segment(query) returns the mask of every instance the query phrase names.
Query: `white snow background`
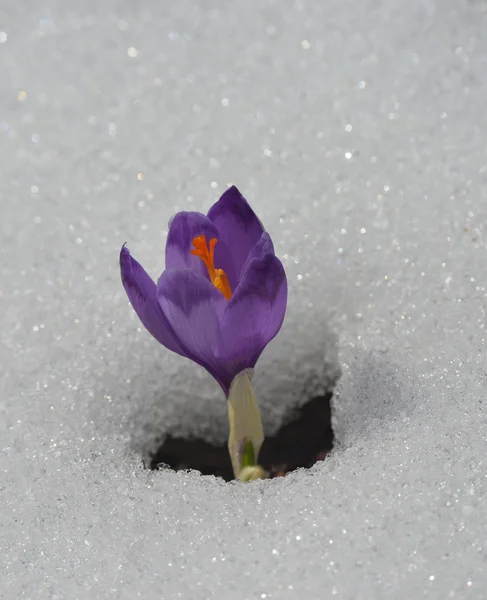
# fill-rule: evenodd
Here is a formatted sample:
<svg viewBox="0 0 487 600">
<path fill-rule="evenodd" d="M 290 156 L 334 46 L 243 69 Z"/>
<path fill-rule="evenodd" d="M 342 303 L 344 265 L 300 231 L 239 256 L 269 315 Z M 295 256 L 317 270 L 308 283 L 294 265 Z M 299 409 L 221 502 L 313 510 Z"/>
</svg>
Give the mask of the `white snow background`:
<svg viewBox="0 0 487 600">
<path fill-rule="evenodd" d="M 146 1 L 5 0 L 0 7 L 0 266 L 1 361 L 0 598 L 5 599 L 98 600 L 223 599 L 485 599 L 487 595 L 486 361 L 487 205 L 487 4 L 481 0 L 331 0 Z M 166 432 L 197 435 L 219 442 L 227 437 L 226 404 L 216 384 L 201 368 L 164 350 L 142 329 L 121 286 L 117 255 L 123 242 L 155 278 L 162 272 L 168 219 L 179 210 L 207 210 L 231 182 L 238 185 L 270 232 L 289 275 L 290 297 L 285 326 L 257 365 L 256 388 L 268 433 L 276 429 L 292 406 L 306 401 L 341 373 L 334 400 L 335 450 L 324 462 L 280 479 L 244 485 L 191 473 L 151 472 L 142 464 Z"/>
</svg>

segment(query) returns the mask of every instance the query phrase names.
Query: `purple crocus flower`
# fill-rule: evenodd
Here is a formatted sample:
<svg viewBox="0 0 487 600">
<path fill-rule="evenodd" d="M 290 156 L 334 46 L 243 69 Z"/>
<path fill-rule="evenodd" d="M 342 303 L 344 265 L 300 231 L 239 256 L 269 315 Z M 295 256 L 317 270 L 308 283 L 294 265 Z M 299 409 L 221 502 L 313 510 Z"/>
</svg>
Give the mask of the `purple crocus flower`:
<svg viewBox="0 0 487 600">
<path fill-rule="evenodd" d="M 233 380 L 242 371 L 253 368 L 265 347 L 277 334 L 283 322 L 287 300 L 287 281 L 283 266 L 275 255 L 272 240 L 247 202 L 235 186 L 231 186 L 211 208 L 206 216 L 198 212 L 180 212 L 170 221 L 165 253 L 166 267 L 156 285 L 139 263 L 132 258 L 127 247 L 123 246 L 120 255 L 122 282 L 132 305 L 144 326 L 164 346 L 204 367 L 219 383 L 227 397 Z"/>
</svg>

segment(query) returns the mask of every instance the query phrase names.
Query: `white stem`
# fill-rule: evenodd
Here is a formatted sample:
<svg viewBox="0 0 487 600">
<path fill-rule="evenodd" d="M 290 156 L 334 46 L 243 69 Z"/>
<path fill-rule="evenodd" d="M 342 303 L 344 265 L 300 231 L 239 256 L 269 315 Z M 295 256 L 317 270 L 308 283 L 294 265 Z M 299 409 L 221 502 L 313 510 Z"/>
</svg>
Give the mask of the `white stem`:
<svg viewBox="0 0 487 600">
<path fill-rule="evenodd" d="M 264 435 L 259 408 L 251 383 L 253 369 L 246 369 L 237 375 L 231 383 L 228 399 L 228 411 L 230 428 L 228 446 L 235 478 L 238 478 L 242 468 L 242 456 L 245 443 L 251 441 L 253 445 L 255 461 L 257 463 L 258 455 L 264 439 Z"/>
</svg>

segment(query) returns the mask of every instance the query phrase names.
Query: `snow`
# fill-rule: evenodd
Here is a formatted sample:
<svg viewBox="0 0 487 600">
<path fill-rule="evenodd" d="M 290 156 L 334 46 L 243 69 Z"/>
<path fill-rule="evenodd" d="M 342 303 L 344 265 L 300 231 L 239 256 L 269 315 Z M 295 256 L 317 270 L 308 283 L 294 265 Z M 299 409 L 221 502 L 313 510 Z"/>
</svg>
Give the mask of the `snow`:
<svg viewBox="0 0 487 600">
<path fill-rule="evenodd" d="M 487 7 L 481 2 L 369 0 L 203 2 L 144 3 L 55 0 L 42 6 L 19 0 L 0 9 L 1 110 L 0 247 L 1 264 L 0 495 L 0 598 L 10 599 L 258 599 L 335 598 L 339 599 L 484 598 L 487 579 L 485 352 L 487 171 L 485 97 Z M 331 385 L 341 372 L 334 399 L 335 450 L 325 462 L 274 481 L 229 484 L 193 473 L 151 472 L 142 465 L 164 433 L 199 435 L 213 442 L 227 437 L 226 406 L 216 384 L 197 366 L 164 350 L 140 327 L 121 286 L 116 258 L 123 242 L 155 278 L 161 272 L 167 221 L 179 209 L 207 210 L 229 183 L 237 184 L 264 222 L 289 273 L 290 301 L 285 326 L 258 364 L 255 380 L 266 431 L 275 431 L 289 409 Z"/>
</svg>

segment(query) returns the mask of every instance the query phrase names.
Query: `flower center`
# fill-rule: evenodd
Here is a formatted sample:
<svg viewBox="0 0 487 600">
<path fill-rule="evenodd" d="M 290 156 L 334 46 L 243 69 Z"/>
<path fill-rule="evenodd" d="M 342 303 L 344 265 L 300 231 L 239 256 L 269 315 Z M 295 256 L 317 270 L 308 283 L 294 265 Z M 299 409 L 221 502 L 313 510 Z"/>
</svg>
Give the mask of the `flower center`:
<svg viewBox="0 0 487 600">
<path fill-rule="evenodd" d="M 208 245 L 205 235 L 196 236 L 192 241 L 193 249 L 191 250 L 191 254 L 196 256 L 202 260 L 207 269 L 211 282 L 224 296 L 228 301 L 232 296 L 232 291 L 225 272 L 221 269 L 216 269 L 214 263 L 214 252 L 215 246 L 218 240 L 215 238 L 211 238 Z"/>
</svg>

